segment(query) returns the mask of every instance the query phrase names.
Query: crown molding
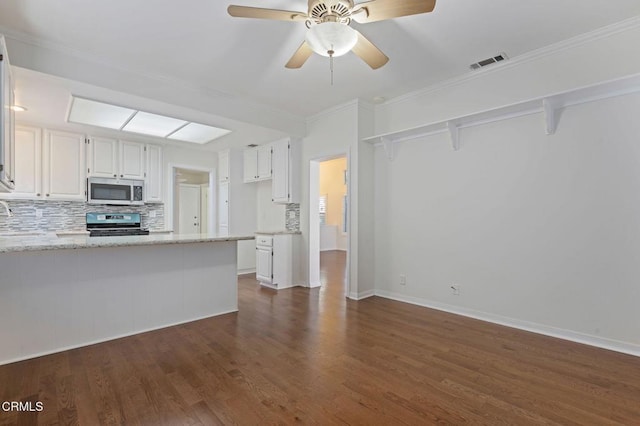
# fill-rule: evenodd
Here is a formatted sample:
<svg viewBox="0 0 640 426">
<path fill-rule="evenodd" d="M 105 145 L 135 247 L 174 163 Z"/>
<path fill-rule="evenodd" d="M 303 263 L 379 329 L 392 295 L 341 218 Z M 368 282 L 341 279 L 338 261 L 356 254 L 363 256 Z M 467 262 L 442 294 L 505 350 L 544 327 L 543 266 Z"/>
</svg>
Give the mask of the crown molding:
<svg viewBox="0 0 640 426">
<path fill-rule="evenodd" d="M 567 39 L 538 49 L 536 49 L 502 62 L 497 63 L 489 67 L 483 68 L 469 72 L 463 75 L 451 78 L 435 84 L 398 96 L 383 103 L 377 106 L 383 106 L 390 105 L 406 101 L 412 98 L 424 96 L 477 79 L 496 72 L 515 67 L 574 48 L 590 42 L 606 38 L 622 32 L 640 28 L 640 15 Z"/>
<path fill-rule="evenodd" d="M 360 100 L 357 98 L 346 102 L 329 108 L 307 117 L 306 122 L 308 124 L 317 121 L 322 118 L 328 115 L 331 115 L 342 110 L 350 108 L 355 107 L 357 108 L 359 104 L 361 104 Z"/>
</svg>

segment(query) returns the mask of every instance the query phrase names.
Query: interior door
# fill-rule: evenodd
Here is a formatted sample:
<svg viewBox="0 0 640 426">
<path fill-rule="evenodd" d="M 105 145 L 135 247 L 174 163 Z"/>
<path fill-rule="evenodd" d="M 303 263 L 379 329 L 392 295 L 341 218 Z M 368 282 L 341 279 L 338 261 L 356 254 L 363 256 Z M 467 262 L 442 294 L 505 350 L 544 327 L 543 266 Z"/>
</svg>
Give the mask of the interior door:
<svg viewBox="0 0 640 426">
<path fill-rule="evenodd" d="M 200 221 L 200 216 L 201 212 L 200 207 L 200 186 L 198 185 L 181 184 L 179 187 L 179 225 L 178 234 L 198 234 L 201 232 Z"/>
</svg>

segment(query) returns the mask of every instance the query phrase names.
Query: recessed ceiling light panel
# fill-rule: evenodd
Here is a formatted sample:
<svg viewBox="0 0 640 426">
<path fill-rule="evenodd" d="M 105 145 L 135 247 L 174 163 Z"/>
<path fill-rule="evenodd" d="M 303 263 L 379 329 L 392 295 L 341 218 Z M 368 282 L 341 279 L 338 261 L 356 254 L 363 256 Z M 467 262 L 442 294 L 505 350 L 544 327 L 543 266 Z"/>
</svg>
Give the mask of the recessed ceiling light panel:
<svg viewBox="0 0 640 426">
<path fill-rule="evenodd" d="M 230 133 L 230 130 L 218 128 L 196 123 L 190 123 L 168 136 L 171 139 L 185 141 L 200 144 L 204 144 Z"/>
<path fill-rule="evenodd" d="M 200 144 L 204 144 L 230 133 L 230 130 L 215 127 L 191 122 L 179 119 L 118 106 L 73 96 L 67 121 L 80 124 L 85 124 L 170 139 Z"/>
<path fill-rule="evenodd" d="M 187 121 L 177 119 L 145 112 L 139 111 L 124 127 L 122 130 L 156 136 L 165 137 L 174 132 L 188 123 Z"/>
<path fill-rule="evenodd" d="M 90 100 L 77 97 L 73 97 L 72 104 L 68 118 L 69 122 L 81 124 L 86 124 L 114 129 L 121 129 L 122 125 L 137 111 L 131 109 L 117 106 L 105 103 Z"/>
</svg>

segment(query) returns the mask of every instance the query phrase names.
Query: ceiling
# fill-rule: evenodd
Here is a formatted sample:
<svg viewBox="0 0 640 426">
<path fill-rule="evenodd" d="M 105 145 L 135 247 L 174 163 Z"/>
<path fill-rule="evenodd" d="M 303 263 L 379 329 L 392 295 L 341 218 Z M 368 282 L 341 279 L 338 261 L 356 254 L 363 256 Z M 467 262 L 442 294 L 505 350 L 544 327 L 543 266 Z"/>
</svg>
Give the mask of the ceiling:
<svg viewBox="0 0 640 426">
<path fill-rule="evenodd" d="M 513 58 L 528 52 L 640 14 L 640 2 L 636 0 L 543 0 L 527 1 L 501 0 L 439 0 L 433 13 L 361 25 L 351 23 L 390 57 L 389 63 L 375 72 L 352 53 L 335 59 L 334 86 L 330 85 L 329 63 L 327 58 L 313 55 L 300 70 L 285 69 L 284 65 L 304 39 L 305 28 L 303 23 L 232 18 L 225 12 L 228 4 L 306 11 L 308 2 L 301 0 L 191 0 L 152 2 L 145 0 L 114 0 L 99 2 L 80 0 L 3 0 L 0 4 L 0 32 L 5 32 L 9 39 L 28 41 L 29 45 L 72 53 L 72 58 L 87 57 L 143 76 L 162 77 L 172 84 L 183 84 L 220 98 L 250 106 L 255 111 L 278 111 L 289 118 L 300 119 L 357 98 L 372 100 L 377 97 L 389 98 L 470 72 L 469 64 L 502 52 Z M 40 62 L 25 54 L 18 54 L 19 66 L 36 67 Z M 105 80 L 103 87 L 128 92 L 127 85 Z M 206 101 L 202 106 L 193 105 L 196 110 L 206 110 Z M 73 78 L 85 78 L 76 70 Z M 95 76 L 90 82 L 100 85 Z M 212 109 L 218 116 L 225 112 Z"/>
</svg>

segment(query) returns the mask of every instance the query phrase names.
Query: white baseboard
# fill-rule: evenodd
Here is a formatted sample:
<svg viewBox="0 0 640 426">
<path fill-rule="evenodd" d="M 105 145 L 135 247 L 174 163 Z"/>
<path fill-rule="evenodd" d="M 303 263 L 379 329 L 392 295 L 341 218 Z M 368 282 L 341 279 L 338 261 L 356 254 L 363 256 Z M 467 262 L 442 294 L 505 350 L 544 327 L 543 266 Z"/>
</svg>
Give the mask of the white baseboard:
<svg viewBox="0 0 640 426">
<path fill-rule="evenodd" d="M 238 269 L 237 274 L 237 275 L 241 275 L 254 273 L 256 272 L 256 268 L 249 268 L 245 269 Z"/>
<path fill-rule="evenodd" d="M 362 300 L 376 295 L 376 292 L 373 290 L 366 290 L 368 291 L 358 292 L 360 293 L 350 292 L 348 296 L 348 297 L 353 300 Z"/>
<path fill-rule="evenodd" d="M 409 296 L 383 290 L 375 290 L 375 295 L 385 298 L 421 306 L 476 319 L 509 327 L 558 338 L 605 349 L 623 353 L 640 357 L 640 345 L 601 337 L 526 321 L 516 319 L 460 307 L 446 304 L 426 299 Z"/>
</svg>

